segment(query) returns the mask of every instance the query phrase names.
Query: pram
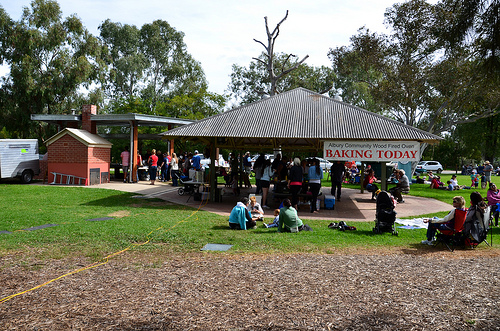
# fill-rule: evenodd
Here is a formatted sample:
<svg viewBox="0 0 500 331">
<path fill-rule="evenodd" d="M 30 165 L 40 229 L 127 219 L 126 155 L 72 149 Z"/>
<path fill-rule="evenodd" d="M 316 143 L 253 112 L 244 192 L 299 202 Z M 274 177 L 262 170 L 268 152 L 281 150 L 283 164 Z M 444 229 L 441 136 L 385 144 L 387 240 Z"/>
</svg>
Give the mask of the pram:
<svg viewBox="0 0 500 331">
<path fill-rule="evenodd" d="M 183 195 L 187 194 L 189 195 L 193 195 L 197 190 L 199 186 L 199 184 L 195 184 L 187 183 L 185 183 L 191 180 L 188 176 L 180 176 L 179 174 L 175 174 L 175 175 L 182 186 L 178 188 L 178 194 L 182 196 Z"/>
<path fill-rule="evenodd" d="M 388 192 L 384 191 L 380 191 L 376 199 L 376 215 L 375 226 L 372 231 L 375 233 L 392 232 L 392 235 L 398 235 L 398 233 L 395 229 L 396 212 L 394 210 L 395 206 L 392 198 Z"/>
</svg>

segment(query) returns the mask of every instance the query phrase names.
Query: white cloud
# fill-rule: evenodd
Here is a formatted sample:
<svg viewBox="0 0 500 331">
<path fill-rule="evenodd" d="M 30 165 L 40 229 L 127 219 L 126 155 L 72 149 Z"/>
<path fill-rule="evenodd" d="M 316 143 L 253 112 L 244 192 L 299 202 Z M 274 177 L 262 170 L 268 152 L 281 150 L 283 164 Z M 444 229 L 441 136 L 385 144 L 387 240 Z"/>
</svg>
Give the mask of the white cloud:
<svg viewBox="0 0 500 331">
<path fill-rule="evenodd" d="M 85 26 L 95 35 L 99 35 L 98 26 L 106 19 L 139 27 L 158 19 L 165 20 L 179 31 L 183 31 L 188 50 L 196 60 L 200 61 L 208 79 L 211 91 L 222 93 L 228 85 L 232 64 L 247 66 L 253 57 L 257 56 L 264 50 L 262 46 L 255 42 L 254 38 L 263 42 L 267 41 L 263 16 L 268 16 L 269 28 L 273 29 L 289 9 L 289 15 L 286 21 L 282 24 L 275 51 L 292 53 L 302 57 L 307 54 L 311 57 L 305 63 L 316 66 L 331 64 L 327 57 L 328 49 L 349 44 L 349 39 L 364 24 L 373 31 L 385 32 L 383 24 L 385 10 L 393 4 L 395 0 L 364 0 L 352 1 L 336 0 L 332 1 L 322 0 L 309 1 L 287 0 L 271 1 L 267 0 L 239 1 L 230 0 L 214 1 L 188 0 L 179 1 L 167 0 L 147 0 L 143 1 L 129 0 L 58 0 L 64 17 L 74 14 L 81 18 Z M 2 5 L 14 21 L 20 18 L 23 6 L 30 6 L 30 0 L 8 0 Z"/>
</svg>

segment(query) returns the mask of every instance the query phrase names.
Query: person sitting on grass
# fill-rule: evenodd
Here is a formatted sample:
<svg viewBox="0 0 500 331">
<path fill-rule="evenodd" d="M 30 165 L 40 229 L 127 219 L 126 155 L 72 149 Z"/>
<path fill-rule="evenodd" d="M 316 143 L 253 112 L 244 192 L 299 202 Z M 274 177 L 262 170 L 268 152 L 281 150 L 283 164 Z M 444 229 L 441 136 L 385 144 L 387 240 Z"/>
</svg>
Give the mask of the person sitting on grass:
<svg viewBox="0 0 500 331">
<path fill-rule="evenodd" d="M 264 212 L 260 204 L 256 201 L 256 197 L 255 196 L 251 196 L 250 199 L 250 203 L 247 208 L 250 212 L 252 216 L 252 218 L 256 218 L 258 220 L 263 220 L 264 218 Z"/>
<path fill-rule="evenodd" d="M 460 189 L 460 187 L 458 183 L 457 177 L 456 175 L 452 175 L 452 178 L 450 180 L 451 185 L 453 186 L 454 190 L 456 190 Z"/>
<path fill-rule="evenodd" d="M 447 188 L 443 186 L 445 185 L 440 181 L 440 177 L 438 176 L 434 176 L 432 179 L 430 186 L 431 189 L 445 189 Z"/>
<path fill-rule="evenodd" d="M 426 233 L 427 239 L 420 242 L 423 244 L 433 245 L 435 241 L 434 237 L 437 230 L 452 230 L 454 227 L 454 222 L 455 212 L 457 209 L 460 210 L 465 211 L 465 199 L 461 196 L 455 196 L 453 199 L 453 205 L 454 209 L 451 210 L 448 215 L 441 219 L 439 218 L 430 218 L 424 219 L 424 223 L 428 223 L 427 234 Z"/>
<path fill-rule="evenodd" d="M 293 208 L 289 199 L 283 199 L 283 208 L 280 210 L 278 224 L 278 232 L 297 232 L 305 230 L 310 231 L 312 230 L 308 225 L 304 225 L 301 219 L 297 216 L 297 211 Z"/>
<path fill-rule="evenodd" d="M 264 226 L 267 228 L 278 227 L 279 223 L 279 219 L 280 209 L 275 209 L 274 211 L 274 215 L 275 217 L 273 221 L 273 222 L 268 224 L 264 223 Z"/>
<path fill-rule="evenodd" d="M 500 191 L 497 187 L 495 183 L 489 183 L 489 188 L 487 192 L 487 196 L 488 204 L 491 208 L 491 211 L 495 219 L 495 226 L 498 226 L 499 214 L 498 205 L 500 202 Z"/>
<path fill-rule="evenodd" d="M 249 204 L 249 200 L 247 197 L 243 197 L 236 205 L 232 210 L 230 214 L 229 221 L 229 225 L 231 229 L 244 230 L 251 228 L 256 228 L 256 220 L 252 218 L 250 212 L 246 209 Z"/>
</svg>

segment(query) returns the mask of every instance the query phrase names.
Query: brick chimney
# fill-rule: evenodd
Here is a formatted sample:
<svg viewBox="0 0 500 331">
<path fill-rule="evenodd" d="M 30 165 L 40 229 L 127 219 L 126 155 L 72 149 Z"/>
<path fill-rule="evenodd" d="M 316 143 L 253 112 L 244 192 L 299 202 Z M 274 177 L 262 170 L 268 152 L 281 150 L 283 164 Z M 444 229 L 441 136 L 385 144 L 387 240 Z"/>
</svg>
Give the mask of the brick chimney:
<svg viewBox="0 0 500 331">
<path fill-rule="evenodd" d="M 81 114 L 82 122 L 82 129 L 94 134 L 98 133 L 97 132 L 96 127 L 96 123 L 91 121 L 92 115 L 97 115 L 97 110 L 96 105 L 83 105 L 82 108 L 82 116 Z"/>
</svg>

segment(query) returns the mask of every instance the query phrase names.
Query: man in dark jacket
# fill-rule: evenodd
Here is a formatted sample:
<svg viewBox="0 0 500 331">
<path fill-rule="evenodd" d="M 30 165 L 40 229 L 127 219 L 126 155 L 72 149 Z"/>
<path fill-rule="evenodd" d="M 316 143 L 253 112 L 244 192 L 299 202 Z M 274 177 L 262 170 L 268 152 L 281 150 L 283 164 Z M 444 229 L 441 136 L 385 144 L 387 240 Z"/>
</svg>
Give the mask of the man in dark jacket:
<svg viewBox="0 0 500 331">
<path fill-rule="evenodd" d="M 330 171 L 331 171 L 331 180 L 332 182 L 331 195 L 335 196 L 336 191 L 337 192 L 337 196 L 336 197 L 337 201 L 340 201 L 341 197 L 341 188 L 343 179 L 345 172 L 345 167 L 343 162 L 341 161 L 337 161 L 332 164 Z"/>
</svg>

